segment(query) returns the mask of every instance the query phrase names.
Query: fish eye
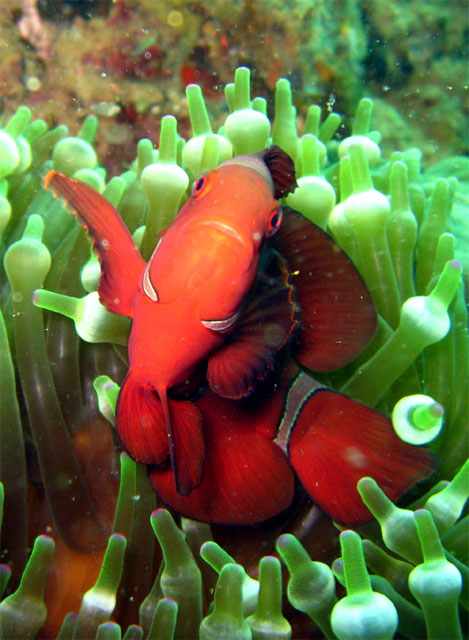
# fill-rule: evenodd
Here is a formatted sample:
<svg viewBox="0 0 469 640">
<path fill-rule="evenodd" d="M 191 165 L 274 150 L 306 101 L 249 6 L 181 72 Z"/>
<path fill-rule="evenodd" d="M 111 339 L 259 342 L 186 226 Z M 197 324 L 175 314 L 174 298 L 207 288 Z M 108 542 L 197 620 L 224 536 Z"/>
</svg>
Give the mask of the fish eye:
<svg viewBox="0 0 469 640">
<path fill-rule="evenodd" d="M 272 212 L 269 219 L 267 227 L 266 235 L 271 236 L 275 234 L 278 230 L 281 225 L 283 217 L 283 211 L 281 207 L 279 207 Z"/>
<path fill-rule="evenodd" d="M 205 174 L 199 178 L 195 181 L 192 187 L 191 195 L 194 196 L 198 196 L 205 191 L 205 188 L 208 182 L 208 176 Z"/>
</svg>

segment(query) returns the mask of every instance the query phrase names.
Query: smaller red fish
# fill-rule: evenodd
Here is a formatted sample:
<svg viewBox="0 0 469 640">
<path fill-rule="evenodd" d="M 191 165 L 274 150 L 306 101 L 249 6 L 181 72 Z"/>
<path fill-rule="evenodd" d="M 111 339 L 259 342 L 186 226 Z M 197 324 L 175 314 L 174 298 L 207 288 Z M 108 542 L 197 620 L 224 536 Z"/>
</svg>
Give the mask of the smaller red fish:
<svg viewBox="0 0 469 640">
<path fill-rule="evenodd" d="M 369 408 L 321 385 L 303 373 L 302 388 L 298 390 L 294 381 L 289 390 L 278 380 L 246 400 L 237 401 L 221 398 L 209 390 L 195 401 L 203 415 L 207 446 L 204 476 L 200 485 L 187 497 L 178 493 L 170 468 L 150 467 L 150 480 L 155 491 L 170 508 L 187 517 L 218 524 L 255 524 L 277 515 L 292 505 L 295 495 L 295 474 L 314 503 L 336 522 L 349 526 L 359 526 L 373 519 L 355 487 L 363 476 L 372 476 L 391 500 L 396 501 L 415 484 L 429 477 L 435 469 L 435 458 L 430 450 L 405 443 L 396 435 L 390 419 Z"/>
</svg>

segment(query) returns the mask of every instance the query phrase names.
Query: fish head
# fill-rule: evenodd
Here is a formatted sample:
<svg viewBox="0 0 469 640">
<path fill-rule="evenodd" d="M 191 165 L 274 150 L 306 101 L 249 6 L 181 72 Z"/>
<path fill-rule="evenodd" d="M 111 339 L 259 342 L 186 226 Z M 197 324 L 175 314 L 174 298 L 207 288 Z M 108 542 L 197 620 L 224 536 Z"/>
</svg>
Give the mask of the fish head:
<svg viewBox="0 0 469 640">
<path fill-rule="evenodd" d="M 274 199 L 271 185 L 267 179 L 251 167 L 238 164 L 224 165 L 198 178 L 194 184 L 190 200 L 187 204 L 190 210 L 193 228 L 203 227 L 207 233 L 211 231 L 215 239 L 220 234 L 220 241 L 224 236 L 243 246 L 251 254 L 259 249 L 265 237 L 272 235 L 280 226 L 282 218 L 282 210 L 278 202 Z"/>
<path fill-rule="evenodd" d="M 283 212 L 278 200 L 296 187 L 293 162 L 289 156 L 279 148 L 275 146 L 256 154 L 242 155 L 225 161 L 217 168 L 204 174 L 194 182 L 191 195 L 181 214 L 202 225 L 207 225 L 237 240 L 253 251 L 257 251 L 265 238 L 274 235 L 281 226 Z"/>
<path fill-rule="evenodd" d="M 193 299 L 195 315 L 203 319 L 223 320 L 233 317 L 256 276 L 261 246 L 265 238 L 271 236 L 279 229 L 282 219 L 282 209 L 279 203 L 275 180 L 260 153 L 235 158 L 204 174 L 194 182 L 191 195 L 173 222 L 164 233 L 158 246 L 148 263 L 142 278 L 142 289 L 144 294 L 153 301 L 167 302 L 177 299 Z M 280 156 L 286 158 L 288 167 L 293 166 L 292 160 L 279 149 Z"/>
</svg>

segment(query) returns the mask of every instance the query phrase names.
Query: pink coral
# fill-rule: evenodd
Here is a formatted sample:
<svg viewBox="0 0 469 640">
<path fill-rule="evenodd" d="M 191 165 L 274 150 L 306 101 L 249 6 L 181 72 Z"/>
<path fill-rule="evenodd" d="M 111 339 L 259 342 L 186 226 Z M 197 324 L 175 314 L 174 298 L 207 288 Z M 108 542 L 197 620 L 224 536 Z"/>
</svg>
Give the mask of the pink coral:
<svg viewBox="0 0 469 640">
<path fill-rule="evenodd" d="M 50 60 L 51 56 L 51 49 L 48 35 L 41 20 L 37 6 L 37 0 L 22 0 L 22 16 L 18 23 L 19 30 L 21 37 L 33 46 L 36 50 L 38 57 L 44 61 Z"/>
</svg>

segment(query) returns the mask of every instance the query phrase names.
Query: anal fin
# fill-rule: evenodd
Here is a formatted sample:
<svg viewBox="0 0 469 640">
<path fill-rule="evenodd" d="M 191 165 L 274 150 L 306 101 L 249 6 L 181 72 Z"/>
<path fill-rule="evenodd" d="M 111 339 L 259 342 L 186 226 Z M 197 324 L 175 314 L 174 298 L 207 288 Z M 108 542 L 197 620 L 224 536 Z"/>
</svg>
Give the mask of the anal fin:
<svg viewBox="0 0 469 640">
<path fill-rule="evenodd" d="M 165 419 L 171 464 L 178 493 L 185 496 L 190 494 L 201 482 L 203 473 L 205 456 L 205 445 L 202 427 L 203 419 L 201 413 L 195 404 L 189 401 L 179 401 L 168 398 L 165 390 L 160 392 Z"/>
</svg>

